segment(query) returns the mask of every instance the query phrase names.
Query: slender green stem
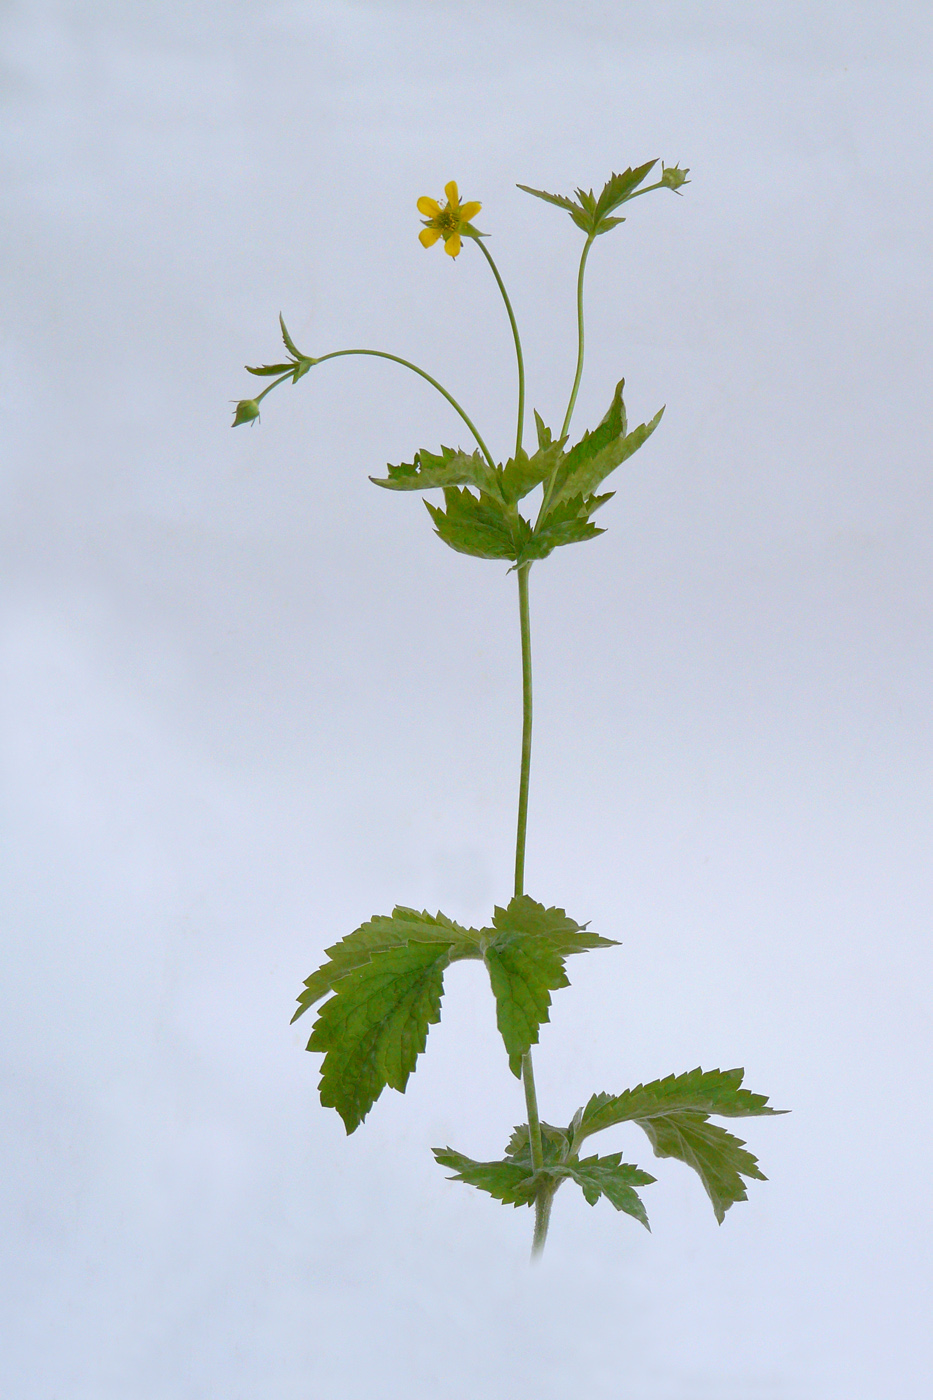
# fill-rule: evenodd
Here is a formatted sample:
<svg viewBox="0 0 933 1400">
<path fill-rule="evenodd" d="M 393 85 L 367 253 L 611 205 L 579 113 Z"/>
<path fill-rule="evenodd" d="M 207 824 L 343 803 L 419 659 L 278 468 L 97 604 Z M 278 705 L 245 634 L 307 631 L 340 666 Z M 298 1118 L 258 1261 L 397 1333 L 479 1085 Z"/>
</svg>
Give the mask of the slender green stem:
<svg viewBox="0 0 933 1400">
<path fill-rule="evenodd" d="M 516 844 L 514 894 L 519 897 L 524 891 L 524 872 L 532 734 L 532 678 L 529 593 L 528 578 L 531 564 L 523 564 L 517 569 L 518 579 L 521 638 L 523 718 L 520 782 Z"/>
<path fill-rule="evenodd" d="M 470 430 L 490 466 L 495 468 L 495 462 L 487 446 L 475 425 L 465 411 L 452 395 L 432 376 L 416 365 L 398 356 L 385 352 L 367 349 L 346 349 L 314 358 L 315 365 L 334 358 L 353 355 L 363 355 L 386 359 L 407 368 L 431 384 L 452 406 Z"/>
<path fill-rule="evenodd" d="M 585 270 L 589 251 L 594 241 L 595 235 L 589 234 L 586 240 L 580 260 L 577 282 L 577 305 L 578 351 L 576 369 L 571 394 L 560 434 L 561 438 L 567 435 L 575 404 L 582 376 L 584 357 L 584 326 L 583 293 Z"/>
<path fill-rule="evenodd" d="M 514 893 L 517 898 L 524 893 L 524 869 L 530 772 L 533 706 L 529 590 L 530 563 L 518 568 L 519 604 L 521 635 L 523 713 L 521 767 L 517 826 Z M 528 1121 L 530 1158 L 533 1172 L 540 1172 L 544 1165 L 542 1137 L 534 1076 L 532 1056 L 530 1050 L 522 1057 L 522 1076 Z M 535 1202 L 535 1230 L 532 1251 L 533 1258 L 543 1250 L 548 1228 L 552 1191 L 548 1186 L 542 1186 Z"/>
<path fill-rule="evenodd" d="M 502 296 L 508 315 L 513 335 L 517 360 L 518 378 L 518 398 L 516 444 L 516 458 L 520 453 L 522 448 L 524 420 L 525 378 L 523 356 L 519 332 L 511 303 L 501 276 L 493 259 L 482 239 L 474 238 L 480 249 L 490 266 Z"/>
</svg>

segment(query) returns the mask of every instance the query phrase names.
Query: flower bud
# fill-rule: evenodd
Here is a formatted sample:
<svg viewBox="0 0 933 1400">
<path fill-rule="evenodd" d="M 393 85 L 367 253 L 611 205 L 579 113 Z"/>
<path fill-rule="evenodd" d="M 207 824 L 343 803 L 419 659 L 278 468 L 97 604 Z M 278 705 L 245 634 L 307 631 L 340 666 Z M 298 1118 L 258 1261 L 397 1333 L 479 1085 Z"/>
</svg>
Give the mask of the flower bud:
<svg viewBox="0 0 933 1400">
<path fill-rule="evenodd" d="M 681 186 L 687 182 L 688 169 L 681 170 L 677 165 L 672 167 L 662 167 L 661 184 L 666 187 L 676 190 Z"/>
<path fill-rule="evenodd" d="M 234 422 L 232 426 L 236 426 L 259 418 L 260 414 L 259 403 L 254 399 L 239 401 L 236 406 Z"/>
</svg>

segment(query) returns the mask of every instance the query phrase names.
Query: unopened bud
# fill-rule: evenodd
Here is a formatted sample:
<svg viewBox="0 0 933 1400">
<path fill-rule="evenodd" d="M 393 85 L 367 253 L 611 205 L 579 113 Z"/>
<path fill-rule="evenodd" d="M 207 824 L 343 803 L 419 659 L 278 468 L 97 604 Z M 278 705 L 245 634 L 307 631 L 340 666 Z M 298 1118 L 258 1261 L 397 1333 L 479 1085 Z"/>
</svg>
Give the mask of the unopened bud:
<svg viewBox="0 0 933 1400">
<path fill-rule="evenodd" d="M 241 400 L 237 403 L 234 420 L 232 426 L 236 426 L 259 418 L 260 414 L 259 404 L 255 399 Z"/>
<path fill-rule="evenodd" d="M 681 170 L 677 165 L 672 167 L 662 167 L 661 184 L 666 187 L 676 190 L 687 182 L 688 169 Z"/>
</svg>

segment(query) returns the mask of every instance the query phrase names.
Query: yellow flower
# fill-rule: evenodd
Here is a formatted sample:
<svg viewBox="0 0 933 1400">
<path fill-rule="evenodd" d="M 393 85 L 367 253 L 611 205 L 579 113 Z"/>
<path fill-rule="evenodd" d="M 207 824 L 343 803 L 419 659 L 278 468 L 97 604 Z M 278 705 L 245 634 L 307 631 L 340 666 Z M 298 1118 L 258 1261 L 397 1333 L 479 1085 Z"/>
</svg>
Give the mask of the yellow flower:
<svg viewBox="0 0 933 1400">
<path fill-rule="evenodd" d="M 469 202 L 460 206 L 457 182 L 451 181 L 445 186 L 446 206 L 442 209 L 437 201 L 425 195 L 417 200 L 418 211 L 425 216 L 425 226 L 418 237 L 425 248 L 432 246 L 439 238 L 444 238 L 444 252 L 455 258 L 461 251 L 461 232 L 482 208 L 479 202 Z"/>
</svg>

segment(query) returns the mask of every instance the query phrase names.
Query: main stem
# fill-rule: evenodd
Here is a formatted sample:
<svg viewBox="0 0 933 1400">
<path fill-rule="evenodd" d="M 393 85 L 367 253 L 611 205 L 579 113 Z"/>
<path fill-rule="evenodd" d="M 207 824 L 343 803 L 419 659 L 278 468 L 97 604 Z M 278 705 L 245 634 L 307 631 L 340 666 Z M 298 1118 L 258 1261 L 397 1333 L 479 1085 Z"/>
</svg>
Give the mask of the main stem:
<svg viewBox="0 0 933 1400">
<path fill-rule="evenodd" d="M 524 893 L 524 871 L 530 774 L 533 709 L 529 591 L 530 564 L 524 564 L 517 569 L 518 578 L 522 665 L 523 725 L 516 848 L 514 893 L 517 898 Z M 543 1168 L 543 1147 L 531 1053 L 529 1049 L 522 1058 L 522 1076 L 528 1120 L 531 1163 L 534 1173 Z M 535 1227 L 532 1251 L 533 1258 L 543 1250 L 548 1230 L 552 1192 L 543 1190 L 535 1200 Z"/>
</svg>

